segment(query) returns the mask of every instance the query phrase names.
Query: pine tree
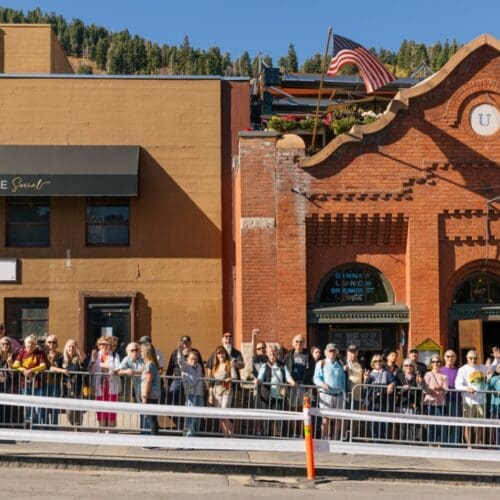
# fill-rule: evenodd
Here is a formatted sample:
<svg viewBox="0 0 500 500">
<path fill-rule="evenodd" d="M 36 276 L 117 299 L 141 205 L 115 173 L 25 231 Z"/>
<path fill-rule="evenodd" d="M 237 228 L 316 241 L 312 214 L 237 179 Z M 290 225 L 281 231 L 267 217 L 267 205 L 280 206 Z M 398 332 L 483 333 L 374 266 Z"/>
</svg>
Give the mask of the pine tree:
<svg viewBox="0 0 500 500">
<path fill-rule="evenodd" d="M 70 47 L 73 54 L 77 57 L 81 57 L 83 50 L 83 45 L 85 29 L 83 22 L 78 19 L 74 19 L 69 27 L 69 31 Z"/>
<path fill-rule="evenodd" d="M 321 54 L 318 51 L 313 57 L 305 60 L 303 65 L 301 69 L 302 72 L 308 74 L 321 74 L 323 71 L 322 64 L 323 62 Z"/>
<path fill-rule="evenodd" d="M 450 46 L 448 40 L 446 40 L 444 44 L 441 52 L 437 60 L 437 69 L 441 69 L 446 63 L 449 59 L 450 55 Z"/>
<path fill-rule="evenodd" d="M 205 62 L 204 67 L 205 65 L 206 74 L 211 75 L 222 75 L 222 58 L 219 47 L 210 47 L 206 53 L 205 58 Z"/>
<path fill-rule="evenodd" d="M 239 60 L 240 72 L 240 76 L 252 76 L 252 71 L 250 55 L 249 55 L 248 51 L 244 51 L 242 55 L 240 56 Z"/>
<path fill-rule="evenodd" d="M 287 68 L 289 72 L 298 72 L 298 61 L 295 49 L 293 44 L 291 42 L 289 45 L 287 59 Z"/>
<path fill-rule="evenodd" d="M 430 62 L 431 67 L 433 71 L 437 71 L 439 69 L 438 65 L 438 61 L 440 56 L 443 49 L 443 48 L 440 42 L 438 42 L 433 45 L 431 49 Z"/>
<path fill-rule="evenodd" d="M 109 45 L 107 38 L 100 38 L 97 43 L 96 48 L 96 62 L 97 68 L 101 70 L 105 70 L 107 65 L 107 57 Z"/>
</svg>

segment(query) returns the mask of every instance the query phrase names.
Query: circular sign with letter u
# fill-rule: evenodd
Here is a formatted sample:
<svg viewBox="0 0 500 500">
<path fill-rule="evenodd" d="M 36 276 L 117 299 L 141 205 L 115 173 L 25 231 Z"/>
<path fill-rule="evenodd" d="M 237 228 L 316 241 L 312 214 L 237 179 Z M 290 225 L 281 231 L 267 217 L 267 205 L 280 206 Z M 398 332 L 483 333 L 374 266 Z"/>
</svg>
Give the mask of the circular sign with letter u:
<svg viewBox="0 0 500 500">
<path fill-rule="evenodd" d="M 484 136 L 489 136 L 495 134 L 500 128 L 500 112 L 494 105 L 488 104 L 482 104 L 473 108 L 470 114 L 470 121 L 472 129 L 478 134 Z"/>
</svg>

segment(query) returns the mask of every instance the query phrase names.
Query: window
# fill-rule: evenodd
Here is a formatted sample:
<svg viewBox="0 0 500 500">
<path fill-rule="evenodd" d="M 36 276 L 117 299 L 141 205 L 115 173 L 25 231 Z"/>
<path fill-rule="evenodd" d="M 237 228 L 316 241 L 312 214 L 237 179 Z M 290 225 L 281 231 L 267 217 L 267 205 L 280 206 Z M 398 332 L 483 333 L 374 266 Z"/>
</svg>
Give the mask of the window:
<svg viewBox="0 0 500 500">
<path fill-rule="evenodd" d="M 380 273 L 371 267 L 357 264 L 351 264 L 334 269 L 327 277 L 325 282 L 321 290 L 319 300 L 320 304 L 345 305 L 359 305 L 364 304 L 387 303 L 391 297 L 386 288 Z"/>
<path fill-rule="evenodd" d="M 97 198 L 97 199 L 87 199 L 86 222 L 86 244 L 90 246 L 129 246 L 129 200 L 121 198 Z"/>
<path fill-rule="evenodd" d="M 480 273 L 472 276 L 465 280 L 460 286 L 455 294 L 454 299 L 455 304 L 500 304 L 500 279 L 486 273 Z"/>
<path fill-rule="evenodd" d="M 23 338 L 32 334 L 38 337 L 43 336 L 48 330 L 48 306 L 49 302 L 48 298 L 5 298 L 5 323 L 7 335 L 17 338 Z"/>
<path fill-rule="evenodd" d="M 20 197 L 18 198 L 7 198 L 6 245 L 13 247 L 46 247 L 50 246 L 50 198 L 36 198 Z"/>
</svg>

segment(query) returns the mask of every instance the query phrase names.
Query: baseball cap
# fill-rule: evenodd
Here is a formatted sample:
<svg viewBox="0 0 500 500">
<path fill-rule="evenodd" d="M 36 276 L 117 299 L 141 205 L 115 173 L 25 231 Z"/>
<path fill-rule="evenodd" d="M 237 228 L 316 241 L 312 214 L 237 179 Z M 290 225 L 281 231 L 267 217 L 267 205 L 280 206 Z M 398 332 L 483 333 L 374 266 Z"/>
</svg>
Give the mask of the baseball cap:
<svg viewBox="0 0 500 500">
<path fill-rule="evenodd" d="M 139 343 L 142 344 L 150 344 L 152 343 L 151 338 L 150 336 L 143 336 L 139 339 Z"/>
<path fill-rule="evenodd" d="M 191 342 L 191 337 L 189 336 L 184 336 L 180 337 L 180 342 Z"/>
<path fill-rule="evenodd" d="M 325 350 L 326 351 L 330 351 L 337 350 L 336 344 L 332 343 L 330 343 L 326 345 Z"/>
<path fill-rule="evenodd" d="M 358 351 L 358 347 L 354 344 L 350 344 L 347 348 L 347 350 L 351 352 L 355 352 Z"/>
</svg>

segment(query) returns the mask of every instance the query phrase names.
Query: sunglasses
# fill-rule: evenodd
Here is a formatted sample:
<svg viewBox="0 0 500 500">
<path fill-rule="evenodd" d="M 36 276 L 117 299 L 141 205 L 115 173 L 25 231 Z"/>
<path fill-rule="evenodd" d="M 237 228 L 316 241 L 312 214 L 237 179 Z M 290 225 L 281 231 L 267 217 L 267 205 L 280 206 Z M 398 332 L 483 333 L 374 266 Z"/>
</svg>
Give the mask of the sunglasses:
<svg viewBox="0 0 500 500">
<path fill-rule="evenodd" d="M 456 357 L 453 355 L 446 355 L 443 357 L 448 358 Z"/>
<path fill-rule="evenodd" d="M 111 344 L 107 343 L 102 343 L 97 345 L 100 347 L 104 346 L 108 346 Z"/>
<path fill-rule="evenodd" d="M 467 359 L 473 360 L 477 360 L 479 358 L 477 357 L 468 357 Z"/>
<path fill-rule="evenodd" d="M 431 360 L 431 363 L 434 364 L 439 364 L 442 362 L 439 360 Z"/>
<path fill-rule="evenodd" d="M 372 361 L 375 363 L 382 363 L 382 360 L 377 359 Z"/>
<path fill-rule="evenodd" d="M 257 345 L 256 350 L 262 350 L 266 348 L 266 346 L 258 346 Z"/>
<path fill-rule="evenodd" d="M 302 340 L 295 340 L 295 343 L 298 343 L 303 344 L 305 342 Z"/>
<path fill-rule="evenodd" d="M 7 342 L 4 343 L 3 341 L 1 344 L 3 346 L 9 346 L 11 345 Z"/>
<path fill-rule="evenodd" d="M 404 364 L 403 367 L 414 368 L 414 365 L 410 364 Z"/>
<path fill-rule="evenodd" d="M 136 349 L 130 349 L 130 352 L 138 352 L 139 349 L 135 348 Z"/>
<path fill-rule="evenodd" d="M 57 344 L 57 341 L 53 341 L 47 340 L 46 343 L 49 344 Z"/>
</svg>

